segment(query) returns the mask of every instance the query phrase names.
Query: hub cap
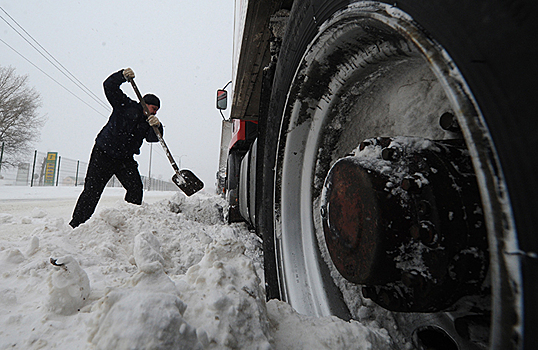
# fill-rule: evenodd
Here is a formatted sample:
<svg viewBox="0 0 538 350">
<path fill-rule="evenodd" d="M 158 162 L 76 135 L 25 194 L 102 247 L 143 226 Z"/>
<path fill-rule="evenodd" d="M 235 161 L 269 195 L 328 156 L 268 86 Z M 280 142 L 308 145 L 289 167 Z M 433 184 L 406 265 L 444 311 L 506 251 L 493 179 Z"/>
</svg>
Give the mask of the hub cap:
<svg viewBox="0 0 538 350">
<path fill-rule="evenodd" d="M 349 281 L 367 286 L 363 290 L 367 296 L 382 306 L 394 311 L 432 312 L 444 309 L 463 296 L 479 292 L 488 267 L 486 229 L 477 185 L 468 154 L 458 141 L 433 141 L 417 138 L 371 138 L 362 143 L 357 156 L 343 158 L 336 162 L 327 175 L 322 196 L 321 214 L 326 242 L 331 257 L 338 271 Z"/>
</svg>

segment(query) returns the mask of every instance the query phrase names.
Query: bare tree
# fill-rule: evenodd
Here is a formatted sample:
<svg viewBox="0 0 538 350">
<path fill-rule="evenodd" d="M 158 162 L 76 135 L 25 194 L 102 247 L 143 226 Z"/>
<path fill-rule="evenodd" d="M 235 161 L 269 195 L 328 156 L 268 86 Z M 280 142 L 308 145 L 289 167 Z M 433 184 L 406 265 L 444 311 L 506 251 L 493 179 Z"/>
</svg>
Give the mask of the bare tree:
<svg viewBox="0 0 538 350">
<path fill-rule="evenodd" d="M 28 87 L 28 76 L 21 76 L 16 74 L 14 68 L 0 66 L 0 148 L 3 141 L 4 144 L 4 153 L 2 161 L 2 168 L 5 166 L 15 166 L 20 160 L 21 156 L 27 155 L 31 150 L 32 145 L 39 140 L 41 129 L 45 122 L 46 118 L 37 114 L 37 109 L 41 105 L 39 93 L 32 87 Z"/>
</svg>

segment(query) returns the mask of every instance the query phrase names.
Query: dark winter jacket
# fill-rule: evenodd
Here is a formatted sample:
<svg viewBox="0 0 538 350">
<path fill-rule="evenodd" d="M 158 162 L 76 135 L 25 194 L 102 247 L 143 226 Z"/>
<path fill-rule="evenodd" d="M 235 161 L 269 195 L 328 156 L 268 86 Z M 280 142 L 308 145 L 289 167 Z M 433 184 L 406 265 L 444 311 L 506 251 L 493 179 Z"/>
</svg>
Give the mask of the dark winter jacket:
<svg viewBox="0 0 538 350">
<path fill-rule="evenodd" d="M 144 115 L 142 106 L 137 102 L 129 98 L 120 88 L 121 84 L 127 81 L 123 75 L 123 69 L 107 77 L 103 84 L 106 97 L 113 108 L 112 112 L 107 123 L 98 134 L 95 141 L 95 147 L 107 154 L 110 158 L 121 159 L 131 158 L 135 154 L 140 154 L 140 148 L 144 139 L 149 142 L 157 142 L 158 139 L 152 127 L 148 124 Z M 162 135 L 163 131 L 162 125 L 159 128 Z"/>
</svg>

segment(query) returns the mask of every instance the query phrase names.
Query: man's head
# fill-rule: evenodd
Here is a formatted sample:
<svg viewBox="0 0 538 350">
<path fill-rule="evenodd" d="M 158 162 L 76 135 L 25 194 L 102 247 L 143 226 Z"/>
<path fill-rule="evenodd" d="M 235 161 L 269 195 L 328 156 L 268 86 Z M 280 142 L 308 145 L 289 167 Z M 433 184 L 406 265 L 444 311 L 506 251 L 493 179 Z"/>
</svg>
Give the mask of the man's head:
<svg viewBox="0 0 538 350">
<path fill-rule="evenodd" d="M 143 98 L 149 110 L 150 114 L 154 115 L 160 107 L 160 101 L 158 97 L 153 94 L 152 94 L 147 93 Z"/>
</svg>

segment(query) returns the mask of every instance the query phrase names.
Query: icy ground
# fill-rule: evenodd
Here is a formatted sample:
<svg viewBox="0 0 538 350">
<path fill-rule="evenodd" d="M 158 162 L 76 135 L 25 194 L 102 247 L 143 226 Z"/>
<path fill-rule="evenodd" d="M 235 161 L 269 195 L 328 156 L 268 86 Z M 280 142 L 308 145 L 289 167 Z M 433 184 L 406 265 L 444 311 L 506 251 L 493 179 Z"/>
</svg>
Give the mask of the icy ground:
<svg viewBox="0 0 538 350">
<path fill-rule="evenodd" d="M 107 189 L 96 213 L 88 222 L 73 230 L 67 224 L 80 189 L 8 187 L 3 185 L 0 189 L 0 349 L 387 349 L 391 347 L 386 330 L 376 327 L 374 322 L 367 327 L 355 321 L 346 322 L 335 317 L 315 318 L 297 314 L 288 304 L 274 300 L 266 303 L 264 294 L 261 243 L 255 234 L 248 231 L 243 224 L 225 225 L 222 218 L 224 202 L 219 197 L 202 193 L 187 198 L 181 193 L 167 192 L 146 192 L 144 202 L 140 207 L 121 201 L 123 189 Z"/>
</svg>

